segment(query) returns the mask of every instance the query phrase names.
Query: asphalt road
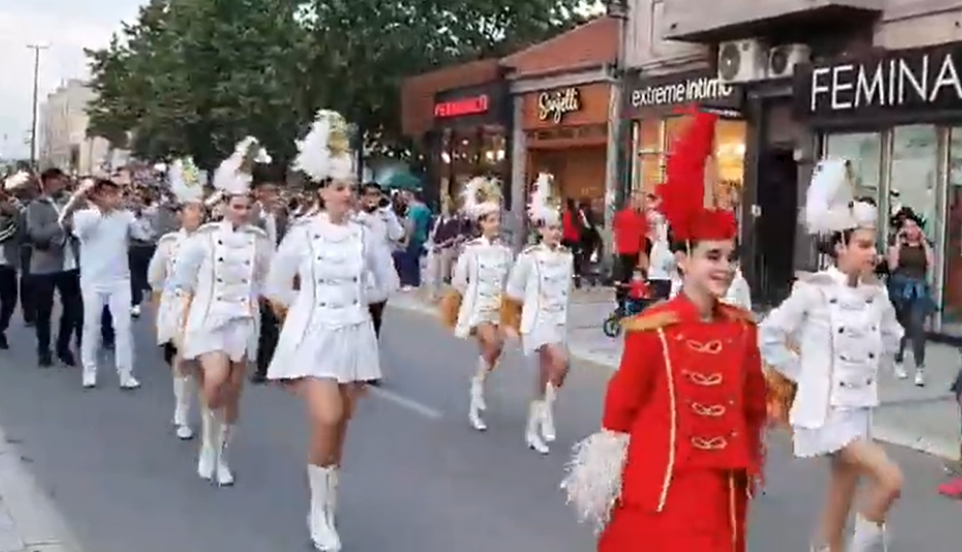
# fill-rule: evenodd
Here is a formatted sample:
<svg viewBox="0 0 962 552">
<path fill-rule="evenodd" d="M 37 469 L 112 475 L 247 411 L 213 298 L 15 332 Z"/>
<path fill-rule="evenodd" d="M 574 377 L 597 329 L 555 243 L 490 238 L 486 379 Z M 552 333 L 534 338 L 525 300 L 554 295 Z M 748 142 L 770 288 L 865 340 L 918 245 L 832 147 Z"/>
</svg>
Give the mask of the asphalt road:
<svg viewBox="0 0 962 552">
<path fill-rule="evenodd" d="M 299 402 L 280 390 L 268 387 L 248 388 L 244 398 L 242 420 L 232 452 L 238 485 L 218 490 L 200 482 L 194 473 L 196 444 L 179 442 L 170 431 L 171 389 L 168 371 L 152 344 L 149 316 L 136 323 L 139 374 L 144 387 L 135 392 L 119 391 L 113 371 L 103 367 L 100 389 L 81 391 L 79 369 L 36 369 L 32 333 L 15 320 L 9 334 L 14 350 L 0 352 L 0 422 L 71 524 L 88 552 L 265 552 L 306 551 L 305 423 Z M 559 438 L 551 455 L 542 457 L 524 448 L 522 428 L 532 372 L 515 348 L 492 381 L 487 434 L 470 431 L 466 418 L 467 379 L 475 364 L 471 344 L 453 339 L 422 314 L 388 310 L 382 346 L 386 383 L 362 404 L 351 433 L 342 484 L 340 526 L 346 550 L 395 552 L 592 551 L 591 531 L 576 524 L 557 487 L 570 444 L 596 428 L 607 371 L 586 365 L 577 365 L 557 406 Z M 750 530 L 752 552 L 804 552 L 820 501 L 825 468 L 818 461 L 790 461 L 783 441 L 775 438 L 770 455 L 767 494 L 755 502 Z M 943 476 L 940 462 L 928 456 L 892 449 L 907 474 L 907 488 L 891 522 L 898 550 L 917 552 L 957 552 L 962 544 L 962 503 L 939 498 L 933 490 Z"/>
</svg>

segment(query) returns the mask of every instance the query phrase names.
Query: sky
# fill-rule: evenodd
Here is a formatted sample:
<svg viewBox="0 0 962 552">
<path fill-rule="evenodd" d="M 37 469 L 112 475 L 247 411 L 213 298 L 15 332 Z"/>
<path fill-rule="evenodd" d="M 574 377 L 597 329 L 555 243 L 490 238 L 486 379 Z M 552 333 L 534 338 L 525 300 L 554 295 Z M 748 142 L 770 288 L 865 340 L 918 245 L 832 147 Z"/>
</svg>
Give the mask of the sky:
<svg viewBox="0 0 962 552">
<path fill-rule="evenodd" d="M 40 103 L 65 80 L 72 78 L 86 78 L 88 74 L 83 48 L 95 48 L 107 45 L 112 32 L 119 30 L 121 20 L 134 20 L 142 0 L 99 0 L 92 2 L 73 0 L 0 0 L 0 80 L 0 158 L 29 158 L 29 145 L 24 143 L 30 136 L 34 54 L 27 44 L 47 44 L 49 48 L 41 52 L 39 79 Z"/>
</svg>

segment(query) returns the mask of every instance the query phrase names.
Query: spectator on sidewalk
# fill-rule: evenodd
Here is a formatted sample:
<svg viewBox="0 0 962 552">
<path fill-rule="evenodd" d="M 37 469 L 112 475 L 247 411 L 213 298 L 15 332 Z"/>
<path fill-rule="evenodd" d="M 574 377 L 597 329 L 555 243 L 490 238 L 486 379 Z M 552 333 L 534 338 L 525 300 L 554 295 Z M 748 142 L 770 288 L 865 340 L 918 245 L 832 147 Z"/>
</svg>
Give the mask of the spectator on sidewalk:
<svg viewBox="0 0 962 552">
<path fill-rule="evenodd" d="M 453 201 L 447 198 L 442 201 L 442 213 L 437 217 L 428 241 L 431 245 L 428 265 L 430 296 L 431 300 L 437 300 L 442 286 L 450 279 L 452 267 L 457 254 L 458 243 L 462 237 L 463 222 L 456 214 Z"/>
<path fill-rule="evenodd" d="M 613 231 L 614 243 L 617 256 L 613 274 L 615 281 L 624 284 L 628 283 L 634 270 L 639 267 L 647 271 L 648 264 L 647 257 L 650 252 L 647 236 L 649 231 L 648 217 L 645 209 L 646 199 L 643 194 L 634 194 L 629 205 L 615 214 L 613 221 Z M 619 303 L 623 302 L 623 291 L 619 291 L 622 295 L 619 299 Z"/>
<path fill-rule="evenodd" d="M 896 358 L 896 374 L 899 379 L 906 379 L 908 375 L 903 364 L 906 345 L 911 344 L 915 365 L 915 384 L 920 387 L 924 385 L 926 334 L 925 324 L 928 316 L 936 309 L 929 284 L 930 273 L 935 265 L 934 253 L 922 230 L 924 222 L 911 208 L 903 208 L 893 219 L 893 226 L 898 229 L 895 239 L 888 252 L 887 263 L 890 275 L 888 279 L 889 295 L 895 307 L 899 321 L 905 329 Z"/>
<path fill-rule="evenodd" d="M 406 247 L 397 258 L 398 262 L 398 270 L 403 288 L 408 289 L 420 287 L 421 282 L 421 273 L 420 260 L 425 252 L 424 247 L 427 241 L 431 225 L 432 214 L 430 210 L 422 201 L 418 192 L 406 190 L 400 193 L 406 208 L 406 215 L 409 231 Z"/>
<path fill-rule="evenodd" d="M 574 257 L 574 273 L 575 285 L 580 287 L 580 280 L 582 275 L 583 263 L 581 262 L 582 254 L 582 244 L 583 224 L 580 211 L 574 199 L 568 198 L 566 201 L 566 206 L 562 216 L 562 244 L 566 247 L 571 250 Z"/>
</svg>

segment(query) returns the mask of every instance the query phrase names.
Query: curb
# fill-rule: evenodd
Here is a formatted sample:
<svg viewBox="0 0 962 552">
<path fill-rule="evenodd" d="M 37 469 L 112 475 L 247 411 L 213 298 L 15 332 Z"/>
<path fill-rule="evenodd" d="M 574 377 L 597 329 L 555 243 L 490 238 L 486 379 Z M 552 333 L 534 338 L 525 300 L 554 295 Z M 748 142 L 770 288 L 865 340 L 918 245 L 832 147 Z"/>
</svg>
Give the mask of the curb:
<svg viewBox="0 0 962 552">
<path fill-rule="evenodd" d="M 959 461 L 959 446 L 957 442 L 914 435 L 896 427 L 873 424 L 872 435 L 876 440 L 893 445 L 911 449 L 916 451 L 948 460 Z M 616 369 L 617 365 L 612 363 L 608 355 L 591 351 L 579 351 L 575 348 L 569 348 L 572 358 L 611 370 Z M 400 301 L 388 301 L 388 309 L 392 308 L 432 316 L 437 313 L 433 306 L 408 300 Z"/>
<path fill-rule="evenodd" d="M 20 541 L 15 544 L 20 548 L 9 548 L 10 543 L 4 543 L 3 552 L 83 552 L 66 520 L 33 475 L 25 465 L 17 446 L 9 441 L 2 427 L 0 427 L 0 529 L 10 528 Z"/>
</svg>

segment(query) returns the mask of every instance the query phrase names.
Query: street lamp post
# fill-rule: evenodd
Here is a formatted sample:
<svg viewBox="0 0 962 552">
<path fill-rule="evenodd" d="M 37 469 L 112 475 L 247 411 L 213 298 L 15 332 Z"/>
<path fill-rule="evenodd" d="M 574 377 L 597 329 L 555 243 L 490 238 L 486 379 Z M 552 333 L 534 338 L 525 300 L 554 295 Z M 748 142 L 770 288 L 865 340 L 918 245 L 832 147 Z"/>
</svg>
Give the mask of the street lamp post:
<svg viewBox="0 0 962 552">
<path fill-rule="evenodd" d="M 613 252 L 614 240 L 613 224 L 615 211 L 624 205 L 626 192 L 630 184 L 630 177 L 627 172 L 630 165 L 624 141 L 626 123 L 622 119 L 625 69 L 626 29 L 628 22 L 629 0 L 604 0 L 607 15 L 617 20 L 617 49 L 615 61 L 614 82 L 611 98 L 613 103 L 609 112 L 611 116 L 609 122 L 609 151 L 613 151 L 614 157 L 608 162 L 609 176 L 606 180 L 604 219 L 605 228 L 609 231 L 604 232 L 605 240 L 605 250 Z"/>
<path fill-rule="evenodd" d="M 41 51 L 48 49 L 49 45 L 39 43 L 27 45 L 27 48 L 33 50 L 34 55 L 33 78 L 32 109 L 32 120 L 30 138 L 30 159 L 31 167 L 36 167 L 37 147 L 38 113 L 39 75 L 39 71 Z"/>
</svg>

